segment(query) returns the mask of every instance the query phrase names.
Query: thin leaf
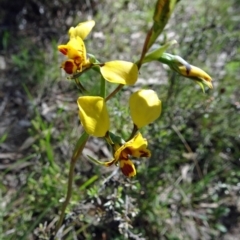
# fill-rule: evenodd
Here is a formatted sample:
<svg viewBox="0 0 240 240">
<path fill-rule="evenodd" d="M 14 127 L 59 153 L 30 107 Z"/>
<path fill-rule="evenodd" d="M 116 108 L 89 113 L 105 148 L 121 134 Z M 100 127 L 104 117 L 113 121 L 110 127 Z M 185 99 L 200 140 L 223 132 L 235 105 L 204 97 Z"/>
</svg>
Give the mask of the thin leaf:
<svg viewBox="0 0 240 240">
<path fill-rule="evenodd" d="M 145 56 L 142 62 L 143 63 L 150 62 L 155 60 L 159 60 L 167 49 L 174 44 L 175 44 L 178 42 L 175 40 L 168 42 L 160 47 L 156 50 L 151 52 Z"/>
</svg>

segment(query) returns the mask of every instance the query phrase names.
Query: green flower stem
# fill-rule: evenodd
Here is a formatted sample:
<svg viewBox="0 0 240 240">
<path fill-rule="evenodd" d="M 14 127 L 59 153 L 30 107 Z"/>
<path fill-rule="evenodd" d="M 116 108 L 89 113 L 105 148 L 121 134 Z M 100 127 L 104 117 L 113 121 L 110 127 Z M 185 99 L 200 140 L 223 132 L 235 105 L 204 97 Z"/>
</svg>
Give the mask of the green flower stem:
<svg viewBox="0 0 240 240">
<path fill-rule="evenodd" d="M 179 64 L 179 65 L 181 64 L 185 66 L 188 66 L 189 64 L 188 62 L 181 57 L 177 55 L 173 55 L 166 52 L 162 54 L 160 58 L 156 59 L 159 61 L 165 64 L 172 65 L 170 64 L 176 63 L 174 64 Z"/>
<path fill-rule="evenodd" d="M 105 79 L 101 76 L 101 80 L 100 91 L 100 96 L 104 98 L 105 98 L 106 92 L 106 83 Z"/>
<path fill-rule="evenodd" d="M 109 131 L 108 131 L 105 136 L 105 139 L 109 145 L 113 146 L 114 144 L 114 143 L 111 138 L 109 134 Z"/>
<path fill-rule="evenodd" d="M 122 89 L 124 85 L 123 84 L 119 84 L 117 88 L 105 98 L 105 102 L 106 102 L 114 96 L 117 94 L 115 93 L 117 93 Z"/>
<path fill-rule="evenodd" d="M 75 79 L 79 77 L 84 73 L 91 69 L 93 66 L 92 64 L 88 64 L 90 65 L 88 66 L 80 72 L 78 72 L 69 77 L 69 79 Z"/>
<path fill-rule="evenodd" d="M 70 167 L 69 171 L 68 180 L 67 193 L 66 198 L 63 204 L 61 209 L 61 213 L 60 217 L 56 226 L 56 235 L 61 226 L 64 218 L 66 209 L 70 201 L 72 194 L 72 188 L 74 177 L 74 171 L 76 163 L 78 158 L 82 152 L 89 137 L 87 133 L 83 133 L 79 140 L 78 141 L 75 149 L 71 159 Z"/>
<path fill-rule="evenodd" d="M 87 94 L 88 94 L 88 92 L 81 83 L 78 78 L 73 79 L 75 80 L 75 83 L 77 87 L 82 93 Z"/>
<path fill-rule="evenodd" d="M 127 142 L 133 138 L 138 130 L 138 127 L 134 124 L 132 132 L 130 136 L 126 141 Z"/>
</svg>

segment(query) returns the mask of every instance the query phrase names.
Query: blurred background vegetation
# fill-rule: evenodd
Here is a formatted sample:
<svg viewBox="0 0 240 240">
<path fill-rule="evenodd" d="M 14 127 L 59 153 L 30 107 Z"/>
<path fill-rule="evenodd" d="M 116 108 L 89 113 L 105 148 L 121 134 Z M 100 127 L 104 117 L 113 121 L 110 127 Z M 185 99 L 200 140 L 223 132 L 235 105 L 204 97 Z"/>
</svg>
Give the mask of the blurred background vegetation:
<svg viewBox="0 0 240 240">
<path fill-rule="evenodd" d="M 125 88 L 109 105 L 112 121 L 112 130 L 124 136 L 130 133 L 128 111 L 125 103 L 130 93 L 140 87 L 150 87 L 157 92 L 163 103 L 163 112 L 160 119 L 143 130 L 144 135 L 149 141 L 152 157 L 148 160 L 135 160 L 138 173 L 134 179 L 127 179 L 115 168 L 104 169 L 89 162 L 86 157 L 87 153 L 98 159 L 106 159 L 112 157 L 105 143 L 99 139 L 91 138 L 77 164 L 73 195 L 61 234 L 61 239 L 83 239 L 110 240 L 135 239 L 141 240 L 156 239 L 183 240 L 190 239 L 213 239 L 234 240 L 240 239 L 240 201 L 239 197 L 240 185 L 240 39 L 240 7 L 239 0 L 197 0 L 193 1 L 188 0 L 179 2 L 169 23 L 153 48 L 168 40 L 177 39 L 178 45 L 169 49 L 169 53 L 178 54 L 190 63 L 203 69 L 212 76 L 214 88 L 203 93 L 196 84 L 175 74 L 159 63 L 152 63 L 142 67 L 139 81 L 134 88 Z M 0 7 L 0 162 L 0 239 L 49 239 L 59 214 L 60 205 L 65 195 L 69 161 L 75 143 L 81 133 L 81 129 L 77 114 L 76 100 L 79 94 L 72 82 L 68 80 L 59 67 L 63 58 L 57 51 L 57 45 L 67 42 L 67 31 L 69 27 L 87 19 L 94 19 L 97 23 L 91 35 L 86 42 L 88 51 L 103 61 L 118 59 L 134 61 L 139 58 L 146 32 L 151 25 L 155 1 L 105 0 L 59 0 L 51 1 L 28 0 L 14 1 L 0 0 Z M 81 77 L 84 85 L 94 88 L 98 81 L 91 72 Z"/>
</svg>

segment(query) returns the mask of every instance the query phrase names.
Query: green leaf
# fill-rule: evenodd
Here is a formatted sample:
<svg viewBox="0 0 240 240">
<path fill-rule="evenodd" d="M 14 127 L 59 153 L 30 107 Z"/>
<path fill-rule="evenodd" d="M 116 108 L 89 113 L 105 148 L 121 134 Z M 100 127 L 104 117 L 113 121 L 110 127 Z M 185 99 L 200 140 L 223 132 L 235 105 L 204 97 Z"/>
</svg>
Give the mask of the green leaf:
<svg viewBox="0 0 240 240">
<path fill-rule="evenodd" d="M 145 56 L 142 62 L 143 63 L 150 62 L 155 60 L 159 60 L 167 49 L 171 46 L 177 43 L 177 41 L 175 40 L 171 40 L 173 41 L 168 42 L 160 47 L 156 50 L 153 51 Z"/>
<path fill-rule="evenodd" d="M 158 37 L 162 32 L 168 21 L 174 9 L 177 2 L 177 0 L 158 0 L 155 7 L 155 10 L 153 18 L 154 22 L 152 29 L 152 32 L 149 40 L 147 49 L 149 49 Z"/>
<path fill-rule="evenodd" d="M 3 134 L 0 138 L 0 144 L 4 142 L 5 142 L 6 138 L 7 140 L 8 133 Z"/>
<path fill-rule="evenodd" d="M 88 55 L 90 63 L 96 64 L 100 63 L 99 62 L 93 54 L 88 53 L 87 55 Z"/>
<path fill-rule="evenodd" d="M 99 178 L 97 177 L 99 176 L 95 175 L 93 176 L 81 185 L 79 188 L 80 191 L 85 189 Z"/>
<path fill-rule="evenodd" d="M 121 145 L 125 143 L 125 141 L 120 137 L 111 132 L 109 132 L 109 136 L 112 141 L 114 144 L 118 144 Z"/>
<path fill-rule="evenodd" d="M 220 224 L 216 224 L 216 228 L 220 231 L 224 233 L 228 232 L 227 231 L 227 229 L 224 225 Z"/>
<path fill-rule="evenodd" d="M 158 37 L 162 32 L 170 17 L 178 0 L 158 0 L 156 4 L 153 20 L 154 20 L 153 25 L 147 34 L 145 40 L 140 59 L 137 64 L 139 69 L 141 67 L 144 57 L 150 48 L 154 43 Z"/>
</svg>

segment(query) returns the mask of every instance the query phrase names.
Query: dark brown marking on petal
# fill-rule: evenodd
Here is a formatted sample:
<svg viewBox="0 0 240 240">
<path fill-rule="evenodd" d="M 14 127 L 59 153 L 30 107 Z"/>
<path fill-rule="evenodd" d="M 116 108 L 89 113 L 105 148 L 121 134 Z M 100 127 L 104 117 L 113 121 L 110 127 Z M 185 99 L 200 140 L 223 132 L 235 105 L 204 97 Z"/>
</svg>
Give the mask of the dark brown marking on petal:
<svg viewBox="0 0 240 240">
<path fill-rule="evenodd" d="M 189 64 L 185 65 L 186 69 L 187 76 L 188 75 L 189 75 L 191 70 L 191 66 L 192 65 Z"/>
<path fill-rule="evenodd" d="M 62 54 L 67 55 L 68 51 L 68 49 L 66 48 L 62 48 L 58 50 L 62 53 Z"/>
<path fill-rule="evenodd" d="M 65 69 L 66 73 L 71 74 L 73 73 L 73 67 L 74 67 L 72 62 L 68 61 L 66 63 L 65 61 L 64 67 L 64 71 Z"/>
<path fill-rule="evenodd" d="M 139 151 L 140 153 L 140 157 L 149 157 L 150 155 L 150 153 L 148 152 L 143 151 Z"/>
<path fill-rule="evenodd" d="M 132 172 L 133 173 L 134 172 L 132 166 L 129 164 L 125 164 L 124 162 L 124 165 L 121 169 L 124 175 L 126 176 L 130 176 Z"/>
<path fill-rule="evenodd" d="M 104 164 L 108 167 L 114 164 L 114 161 L 111 162 Z"/>
<path fill-rule="evenodd" d="M 82 58 L 80 57 L 76 57 L 75 59 L 74 57 L 74 62 L 76 65 L 80 65 L 82 62 Z"/>
<path fill-rule="evenodd" d="M 132 155 L 132 152 L 130 148 L 127 148 L 123 151 L 127 153 L 125 154 Z"/>
<path fill-rule="evenodd" d="M 132 155 L 132 153 L 131 149 L 127 148 L 126 148 L 121 152 L 120 157 L 122 159 L 128 159 L 128 155 Z"/>
</svg>

